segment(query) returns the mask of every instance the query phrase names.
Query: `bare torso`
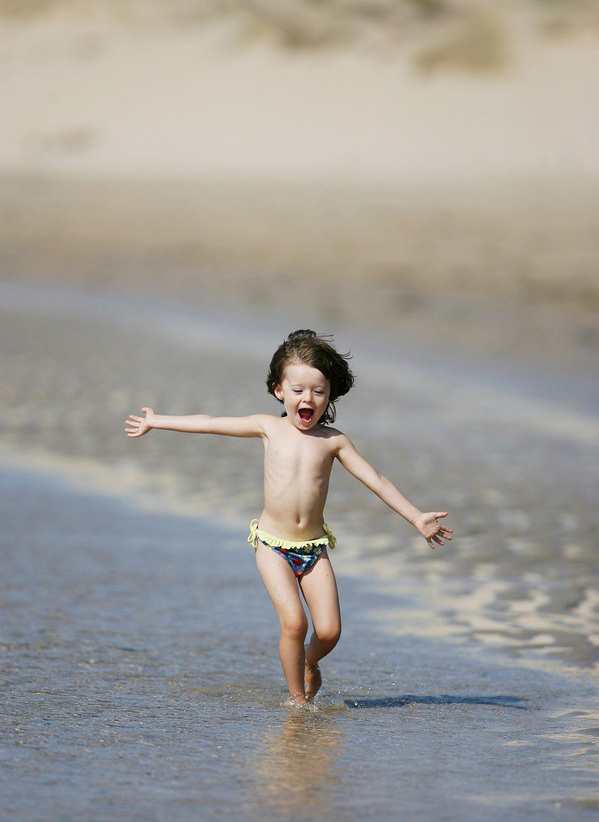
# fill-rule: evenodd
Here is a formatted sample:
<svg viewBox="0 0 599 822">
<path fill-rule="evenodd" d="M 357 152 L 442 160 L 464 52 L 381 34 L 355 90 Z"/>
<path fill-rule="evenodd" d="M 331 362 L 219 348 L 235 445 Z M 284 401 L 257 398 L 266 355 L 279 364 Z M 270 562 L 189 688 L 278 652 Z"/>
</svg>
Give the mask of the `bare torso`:
<svg viewBox="0 0 599 822">
<path fill-rule="evenodd" d="M 299 431 L 285 418 L 268 417 L 263 439 L 265 450 L 264 477 L 264 508 L 259 521 L 261 529 L 278 537 L 295 541 L 314 539 L 323 534 L 324 508 L 327 496 L 331 471 L 338 448 L 340 432 L 333 428 L 318 426 L 308 431 Z"/>
</svg>

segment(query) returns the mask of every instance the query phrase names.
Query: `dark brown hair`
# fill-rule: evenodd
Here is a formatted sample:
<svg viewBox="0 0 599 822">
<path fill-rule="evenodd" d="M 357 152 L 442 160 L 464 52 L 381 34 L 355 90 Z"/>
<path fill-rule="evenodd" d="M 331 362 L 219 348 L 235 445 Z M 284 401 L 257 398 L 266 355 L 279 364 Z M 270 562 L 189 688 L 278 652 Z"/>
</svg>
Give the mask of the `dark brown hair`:
<svg viewBox="0 0 599 822">
<path fill-rule="evenodd" d="M 310 329 L 293 331 L 276 351 L 271 361 L 266 383 L 269 393 L 275 396 L 274 389 L 282 383 L 284 367 L 290 363 L 301 363 L 318 369 L 330 383 L 330 396 L 328 405 L 320 420 L 323 424 L 335 422 L 336 415 L 335 400 L 348 393 L 355 381 L 347 361 L 351 357 L 350 353 L 340 354 L 325 337 L 332 340 L 332 335 L 318 335 Z"/>
</svg>

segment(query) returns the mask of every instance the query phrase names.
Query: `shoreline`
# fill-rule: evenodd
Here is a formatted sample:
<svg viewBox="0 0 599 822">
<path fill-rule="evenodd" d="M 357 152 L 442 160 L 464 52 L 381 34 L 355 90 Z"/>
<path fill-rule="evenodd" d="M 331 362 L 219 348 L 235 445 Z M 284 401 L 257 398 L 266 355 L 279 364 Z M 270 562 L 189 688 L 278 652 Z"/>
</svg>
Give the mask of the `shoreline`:
<svg viewBox="0 0 599 822">
<path fill-rule="evenodd" d="M 238 305 L 259 316 L 262 311 L 304 313 L 326 329 L 363 324 L 365 330 L 401 328 L 401 336 L 427 347 L 431 339 L 486 354 L 499 361 L 516 357 L 566 370 L 576 368 L 595 370 L 599 341 L 599 278 L 594 261 L 599 258 L 599 187 L 589 183 L 549 181 L 492 184 L 479 182 L 470 192 L 463 186 L 459 203 L 455 191 L 443 187 L 345 184 L 217 179 L 194 180 L 12 175 L 0 178 L 0 261 L 8 279 L 135 294 L 148 290 L 167 299 L 212 303 L 226 311 L 234 294 Z"/>
</svg>

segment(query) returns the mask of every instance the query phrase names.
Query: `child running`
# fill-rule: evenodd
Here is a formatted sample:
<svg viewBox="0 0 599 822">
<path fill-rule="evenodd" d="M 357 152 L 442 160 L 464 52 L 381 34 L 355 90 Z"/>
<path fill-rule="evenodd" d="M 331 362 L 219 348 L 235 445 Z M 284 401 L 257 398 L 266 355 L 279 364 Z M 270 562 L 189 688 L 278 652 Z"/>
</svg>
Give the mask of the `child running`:
<svg viewBox="0 0 599 822">
<path fill-rule="evenodd" d="M 242 417 L 212 417 L 207 415 L 169 416 L 155 414 L 151 408 L 143 407 L 144 417 L 130 415 L 125 431 L 129 437 L 141 437 L 153 428 L 184 432 L 261 438 L 264 445 L 264 507 L 259 519 L 251 522 L 248 540 L 255 550 L 257 567 L 280 621 L 279 655 L 292 704 L 302 704 L 314 698 L 322 683 L 318 662 L 336 646 L 341 632 L 340 610 L 336 583 L 328 552 L 335 547 L 335 538 L 324 521 L 324 510 L 332 467 L 335 459 L 391 508 L 412 524 L 432 548 L 451 539 L 452 529 L 438 522 L 447 512 L 422 512 L 406 499 L 392 482 L 377 472 L 357 451 L 348 437 L 330 424 L 336 419 L 335 402 L 352 388 L 355 380 L 348 364 L 349 355 L 342 355 L 328 341 L 311 330 L 299 330 L 290 334 L 273 356 L 266 383 L 268 391 L 285 407 L 281 417 L 259 414 Z M 307 604 L 313 627 L 310 643 L 304 646 L 309 624 L 299 594 Z"/>
</svg>

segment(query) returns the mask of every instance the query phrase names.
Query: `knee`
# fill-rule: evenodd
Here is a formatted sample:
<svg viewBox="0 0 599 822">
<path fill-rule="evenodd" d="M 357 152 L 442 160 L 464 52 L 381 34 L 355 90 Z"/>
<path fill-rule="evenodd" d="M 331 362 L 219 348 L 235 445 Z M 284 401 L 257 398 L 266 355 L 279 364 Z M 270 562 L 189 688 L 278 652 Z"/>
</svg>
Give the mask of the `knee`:
<svg viewBox="0 0 599 822">
<path fill-rule="evenodd" d="M 338 642 L 341 635 L 341 625 L 337 622 L 333 622 L 328 624 L 320 625 L 315 631 L 318 640 L 332 649 Z"/>
<path fill-rule="evenodd" d="M 283 617 L 280 621 L 282 635 L 290 639 L 304 640 L 306 636 L 308 628 L 308 622 L 305 614 L 301 613 L 299 614 L 290 614 Z"/>
</svg>

